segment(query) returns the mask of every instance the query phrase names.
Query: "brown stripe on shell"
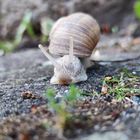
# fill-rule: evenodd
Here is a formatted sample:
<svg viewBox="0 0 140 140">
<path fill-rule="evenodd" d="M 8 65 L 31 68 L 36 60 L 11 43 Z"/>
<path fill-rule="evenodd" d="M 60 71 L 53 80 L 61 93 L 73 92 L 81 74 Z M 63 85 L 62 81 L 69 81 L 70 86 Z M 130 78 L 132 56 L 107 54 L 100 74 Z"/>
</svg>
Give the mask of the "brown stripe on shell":
<svg viewBox="0 0 140 140">
<path fill-rule="evenodd" d="M 50 45 L 49 49 L 52 48 L 54 49 L 54 52 L 57 48 L 53 46 L 55 45 L 59 45 L 61 48 L 61 46 L 65 46 L 65 48 L 68 52 L 69 50 L 69 44 L 70 46 L 69 42 L 71 42 L 66 38 L 62 37 L 64 38 L 60 37 L 62 38 L 56 38 L 53 40 L 52 41 Z M 84 50 L 86 52 L 91 52 L 86 46 L 85 48 L 85 44 L 84 44 L 78 40 L 73 40 L 74 42 L 73 41 L 74 47 L 74 51 L 75 49 Z"/>
<path fill-rule="evenodd" d="M 56 39 L 52 41 L 49 47 L 49 49 L 50 53 L 54 54 L 61 55 L 69 54 L 69 41 L 67 39 L 63 38 L 61 38 L 60 41 L 57 41 Z M 74 55 L 82 57 L 86 56 L 90 56 L 91 55 L 91 51 L 85 47 L 83 46 L 85 45 L 81 44 L 82 43 L 75 40 L 74 41 Z"/>
<path fill-rule="evenodd" d="M 89 21 L 89 24 L 84 23 L 86 22 L 83 23 L 83 27 L 87 28 L 87 29 L 89 32 L 90 36 L 93 36 L 94 34 L 94 41 L 95 39 L 97 43 L 99 39 L 100 30 L 99 26 L 96 21 L 94 21 L 94 27 L 92 22 L 92 25 Z M 91 25 L 90 26 L 90 24 L 91 24 Z"/>
<path fill-rule="evenodd" d="M 91 43 L 90 41 L 90 37 L 89 39 L 85 34 L 77 32 L 70 32 L 72 31 L 63 32 L 62 30 L 58 30 L 60 31 L 57 31 L 55 35 L 53 36 L 52 40 L 54 40 L 56 38 L 61 38 L 61 36 L 62 32 L 64 37 L 62 38 L 68 38 L 68 41 L 70 37 L 73 37 L 73 40 L 77 40 L 81 42 L 82 44 L 86 44 L 85 45 L 88 49 L 92 51 L 95 43 Z"/>
<path fill-rule="evenodd" d="M 87 57 L 91 56 L 88 54 L 90 53 L 82 52 L 79 53 L 80 50 L 75 49 L 74 51 L 74 55 L 81 58 Z M 55 54 L 53 50 L 53 54 L 56 55 L 60 55 L 58 56 L 68 55 L 68 51 L 67 50 L 61 51 L 59 50 L 61 49 L 56 50 L 56 52 Z M 60 48 L 58 47 L 61 47 L 56 45 L 56 47 Z M 52 53 L 51 50 L 50 48 L 50 53 Z"/>
<path fill-rule="evenodd" d="M 86 28 L 89 32 L 90 34 L 91 32 L 91 37 L 93 32 L 94 34 L 97 38 L 98 39 L 99 39 L 100 29 L 100 28 L 97 22 L 94 18 L 89 15 L 85 15 L 87 16 L 84 16 L 80 19 L 78 23 L 80 25 L 84 25 L 82 27 Z"/>
<path fill-rule="evenodd" d="M 95 28 L 91 26 L 90 27 L 86 25 L 92 21 L 86 23 L 84 26 L 84 23 L 80 23 L 76 22 L 75 24 L 75 22 L 71 22 L 65 18 L 66 19 L 62 21 L 61 19 L 61 24 L 58 24 L 62 26 L 59 26 L 56 32 L 61 30 L 64 29 L 65 29 L 66 33 L 69 29 L 72 33 L 74 31 L 71 29 L 75 28 L 75 30 L 78 30 L 80 32 L 84 32 L 85 35 L 86 33 L 87 37 L 88 35 L 90 39 L 88 40 L 94 45 L 92 46 L 90 47 L 94 47 L 91 49 L 93 50 L 97 43 L 99 39 L 99 36 L 98 38 L 96 37 L 100 35 L 97 34 L 99 31 L 99 26 L 95 27 Z M 95 31 L 94 33 L 94 29 L 95 29 L 98 28 L 98 31 Z M 96 21 L 92 19 L 94 23 L 95 21 L 96 23 Z M 94 24 L 95 25 L 98 23 Z"/>
<path fill-rule="evenodd" d="M 97 40 L 93 38 L 94 36 L 94 34 L 91 38 L 90 34 L 89 34 L 87 29 L 85 29 L 82 27 L 74 23 L 65 22 L 67 23 L 63 24 L 65 23 L 62 23 L 62 26 L 58 28 L 60 29 L 55 32 L 57 35 L 58 31 L 60 33 L 66 33 L 66 32 L 74 34 L 78 34 L 78 36 L 81 35 L 79 36 L 83 36 L 83 38 L 86 38 L 89 45 L 89 49 L 90 47 L 92 51 L 93 50 L 96 43 L 94 40 Z"/>
<path fill-rule="evenodd" d="M 70 30 L 68 30 L 68 28 L 64 28 L 64 26 L 61 27 L 59 28 L 60 29 L 55 32 L 55 34 L 52 36 L 53 38 L 50 39 L 53 40 L 55 39 L 55 37 L 57 38 L 58 37 L 59 38 L 61 36 L 61 34 L 63 34 L 63 36 L 65 36 L 66 39 L 66 34 L 67 34 L 67 32 L 71 33 L 72 32 L 73 34 L 71 34 L 68 36 L 67 37 L 69 39 L 70 36 L 72 36 L 74 38 L 77 36 L 77 40 L 78 40 L 86 44 L 85 46 L 88 48 L 92 51 L 94 49 L 96 42 L 93 42 L 95 40 L 93 39 L 93 41 L 92 42 L 90 41 L 92 39 L 84 33 L 83 33 L 83 31 L 82 32 L 80 30 L 79 31 L 77 31 L 77 28 L 75 29 L 75 32 L 73 31 L 73 29 Z M 83 35 L 84 37 L 81 38 L 80 36 L 82 36 Z M 74 36 L 73 34 L 75 34 Z M 73 27 L 75 27 L 73 26 Z M 82 38 L 84 38 L 82 39 Z M 80 28 L 79 28 L 80 29 Z"/>
<path fill-rule="evenodd" d="M 74 42 L 74 54 L 81 57 L 88 56 L 90 56 L 99 39 L 100 29 L 98 24 L 95 19 L 88 15 L 89 14 L 80 13 L 76 13 L 63 18 L 63 20 L 58 20 L 59 22 L 55 24 L 55 25 L 51 32 L 50 37 L 50 44 L 49 49 L 51 53 L 56 54 L 60 54 L 65 55 L 63 54 L 68 54 L 69 50 L 70 35 L 71 37 L 72 35 Z"/>
<path fill-rule="evenodd" d="M 59 44 L 55 44 L 55 47 L 56 45 L 59 49 L 56 49 L 54 52 L 53 48 L 51 48 L 49 49 L 50 53 L 57 54 L 55 55 L 59 54 L 58 55 L 62 54 L 66 55 L 70 53 L 69 52 L 67 49 L 62 50 L 64 51 L 60 50 L 61 49 L 65 48 L 65 46 L 64 45 L 60 47 L 60 45 Z M 85 49 L 79 49 L 81 48 L 77 46 L 74 50 L 74 54 L 75 56 L 79 56 L 84 57 L 83 53 L 84 54 L 87 56 L 90 56 L 92 54 L 87 50 L 86 52 Z"/>
</svg>

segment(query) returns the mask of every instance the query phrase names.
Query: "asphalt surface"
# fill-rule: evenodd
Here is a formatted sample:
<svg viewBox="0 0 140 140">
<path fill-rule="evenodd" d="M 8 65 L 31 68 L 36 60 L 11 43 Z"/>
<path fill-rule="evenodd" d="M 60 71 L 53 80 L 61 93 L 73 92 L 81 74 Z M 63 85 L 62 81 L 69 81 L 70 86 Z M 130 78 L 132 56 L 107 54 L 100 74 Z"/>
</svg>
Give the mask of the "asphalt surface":
<svg viewBox="0 0 140 140">
<path fill-rule="evenodd" d="M 57 94 L 64 94 L 68 92 L 69 86 L 53 85 L 49 84 L 50 79 L 53 74 L 53 66 L 49 65 L 46 65 L 46 59 L 38 49 L 34 49 L 18 52 L 17 52 L 0 57 L 0 118 L 2 119 L 7 117 L 11 115 L 21 115 L 25 114 L 30 113 L 33 106 L 40 106 L 47 103 L 47 101 L 44 94 L 48 88 L 54 88 Z M 84 91 L 88 94 L 92 93 L 94 91 L 100 92 L 102 84 L 102 80 L 105 76 L 112 75 L 119 75 L 121 69 L 126 68 L 133 73 L 140 75 L 140 58 L 135 59 L 127 61 L 120 62 L 104 63 L 97 63 L 89 69 L 87 70 L 88 78 L 87 82 L 82 82 L 75 85 Z M 139 109 L 133 108 L 135 109 L 130 110 L 128 119 L 126 118 L 127 114 L 122 114 L 123 122 L 124 120 L 127 128 L 126 132 L 127 134 L 131 134 L 131 137 L 138 135 L 136 138 L 139 138 L 139 128 L 140 124 L 139 115 Z M 37 98 L 25 98 L 23 94 L 27 92 L 31 92 L 30 93 Z M 137 123 L 136 127 L 132 126 Z M 122 139 L 126 137 L 125 135 Z"/>
<path fill-rule="evenodd" d="M 53 88 L 55 89 L 57 93 L 61 93 L 64 94 L 68 91 L 69 87 L 69 86 L 52 85 L 48 82 L 53 74 L 53 67 L 50 65 L 45 65 L 46 59 L 39 50 L 33 49 L 19 52 L 0 57 L 0 111 L 0 117 L 4 117 L 9 115 L 12 114 L 18 114 L 25 113 L 29 112 L 32 105 L 41 105 L 46 103 L 46 99 L 44 98 L 44 94 L 47 89 L 49 88 Z M 140 69 L 140 58 L 137 58 L 139 59 L 123 62 L 116 62 L 105 64 L 107 63 L 102 63 L 102 65 L 98 63 L 97 63 L 87 71 L 88 76 L 88 80 L 86 82 L 82 82 L 75 85 L 79 87 L 79 88 L 83 90 L 87 93 L 90 93 L 94 91 L 99 91 L 101 90 L 102 80 L 105 76 L 110 75 L 114 75 L 119 73 L 120 69 L 125 68 L 126 68 L 138 74 Z M 32 99 L 24 99 L 22 95 L 25 91 L 30 91 L 34 95 L 40 96 L 42 98 Z"/>
</svg>

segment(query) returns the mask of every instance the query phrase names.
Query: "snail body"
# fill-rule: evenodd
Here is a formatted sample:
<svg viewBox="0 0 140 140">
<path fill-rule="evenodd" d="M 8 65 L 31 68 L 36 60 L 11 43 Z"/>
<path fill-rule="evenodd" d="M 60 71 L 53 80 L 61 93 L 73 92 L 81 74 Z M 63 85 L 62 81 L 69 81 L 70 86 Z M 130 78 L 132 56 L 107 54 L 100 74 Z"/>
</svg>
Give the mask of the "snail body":
<svg viewBox="0 0 140 140">
<path fill-rule="evenodd" d="M 52 77 L 50 82 L 53 84 L 65 84 L 76 83 L 82 81 L 86 81 L 87 79 L 86 68 L 87 63 L 85 63 L 87 59 L 92 53 L 92 52 L 96 45 L 99 40 L 100 34 L 100 30 L 99 26 L 97 22 L 94 18 L 87 14 L 83 13 L 75 13 L 68 16 L 60 18 L 54 25 L 49 35 L 50 43 L 48 50 L 45 50 L 42 45 L 39 45 L 39 47 L 42 51 L 53 64 L 55 68 L 54 69 L 54 76 Z M 59 58 L 55 59 L 50 54 L 50 53 L 54 55 L 59 56 Z"/>
</svg>

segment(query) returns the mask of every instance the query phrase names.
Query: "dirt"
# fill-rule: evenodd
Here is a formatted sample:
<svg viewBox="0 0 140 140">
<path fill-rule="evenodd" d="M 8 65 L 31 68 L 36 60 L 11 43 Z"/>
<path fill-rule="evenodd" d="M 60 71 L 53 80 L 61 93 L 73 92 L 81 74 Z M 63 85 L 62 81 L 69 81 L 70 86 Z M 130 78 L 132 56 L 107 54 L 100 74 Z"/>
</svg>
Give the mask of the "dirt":
<svg viewBox="0 0 140 140">
<path fill-rule="evenodd" d="M 75 106 L 75 109 L 71 113 L 73 114 L 72 118 L 68 119 L 65 123 L 63 127 L 56 127 L 56 125 L 60 125 L 57 118 L 57 121 L 55 117 L 47 108 L 47 106 L 36 107 L 32 107 L 32 111 L 31 113 L 26 115 L 14 116 L 3 119 L 0 123 L 0 135 L 3 139 L 10 138 L 14 140 L 15 139 L 21 139 L 26 138 L 27 140 L 32 139 L 43 139 L 41 140 L 50 139 L 59 139 L 58 136 L 59 132 L 62 128 L 63 134 L 66 138 L 75 138 L 79 139 L 94 132 L 102 133 L 108 131 L 124 131 L 124 127 L 122 127 L 124 123 L 124 117 L 121 116 L 121 114 L 124 110 L 127 112 L 129 111 L 132 106 L 131 104 L 125 104 L 117 102 L 109 102 L 107 101 L 88 98 L 88 99 L 82 101 L 78 101 Z M 51 123 L 48 128 L 47 126 L 47 122 L 51 122 Z M 55 130 L 51 131 L 51 126 Z M 118 120 L 121 122 L 116 123 Z M 60 139 L 64 139 L 63 137 Z M 78 138 L 76 137 L 81 136 Z M 121 117 L 122 120 L 120 120 Z M 129 110 L 128 109 L 129 106 Z"/>
</svg>

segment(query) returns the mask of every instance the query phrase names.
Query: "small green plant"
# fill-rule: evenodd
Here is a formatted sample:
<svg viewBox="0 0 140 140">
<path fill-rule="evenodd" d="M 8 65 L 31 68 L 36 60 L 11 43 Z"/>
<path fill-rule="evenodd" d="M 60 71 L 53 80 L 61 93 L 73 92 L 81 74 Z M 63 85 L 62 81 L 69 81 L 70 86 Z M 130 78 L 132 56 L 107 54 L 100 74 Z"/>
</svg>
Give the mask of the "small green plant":
<svg viewBox="0 0 140 140">
<path fill-rule="evenodd" d="M 69 120 L 73 117 L 72 116 L 71 110 L 76 101 L 80 98 L 80 95 L 81 91 L 73 85 L 71 85 L 69 90 L 69 94 L 65 94 L 62 98 L 60 102 L 57 102 L 55 98 L 56 92 L 52 89 L 48 89 L 46 93 L 45 94 L 46 97 L 48 101 L 48 104 L 47 104 L 49 107 L 50 108 L 56 113 L 55 119 L 56 123 L 54 127 L 56 129 L 57 129 L 59 137 L 63 137 L 63 131 L 67 120 Z"/>
<path fill-rule="evenodd" d="M 14 47 L 14 42 L 12 41 L 0 41 L 0 50 L 3 50 L 5 52 L 9 52 L 13 51 Z"/>
<path fill-rule="evenodd" d="M 55 97 L 56 94 L 54 90 L 52 89 L 48 89 L 45 95 L 46 95 L 46 97 L 48 101 L 48 106 L 55 111 L 58 115 L 63 115 L 61 116 L 65 115 L 64 116 L 67 114 L 66 111 L 66 105 L 64 101 L 61 101 L 61 103 L 57 103 Z"/>
<path fill-rule="evenodd" d="M 22 41 L 24 32 L 27 31 L 27 32 L 31 38 L 34 38 L 35 36 L 35 32 L 34 34 L 33 28 L 31 22 L 32 13 L 31 12 L 27 12 L 24 16 L 17 30 L 14 40 L 10 41 L 0 41 L 0 49 L 4 50 L 6 52 L 10 52 L 14 50 L 21 42 Z"/>
<path fill-rule="evenodd" d="M 132 86 L 132 81 L 134 85 L 134 82 L 137 82 L 137 80 L 140 80 L 139 77 L 133 74 L 126 69 L 123 69 L 120 75 L 121 76 L 112 76 L 112 77 L 108 79 L 109 78 L 105 78 L 103 81 L 103 86 L 104 84 L 107 88 L 107 93 L 110 94 L 114 95 L 115 96 L 117 100 L 121 100 L 125 98 L 127 94 L 133 95 L 135 93 L 140 94 L 140 89 L 138 89 Z"/>
<path fill-rule="evenodd" d="M 63 97 L 59 103 L 56 101 L 55 96 L 56 94 L 54 90 L 52 89 L 48 89 L 46 93 L 45 94 L 46 97 L 48 101 L 48 106 L 54 110 L 58 115 L 67 115 L 68 113 L 68 109 L 71 105 L 72 107 L 75 102 L 76 101 L 80 98 L 81 92 L 80 90 L 73 85 L 71 85 L 69 91 L 69 93 L 68 94 L 64 94 Z"/>
<path fill-rule="evenodd" d="M 71 85 L 69 90 L 69 94 L 67 94 L 64 96 L 66 101 L 67 101 L 68 104 L 73 104 L 76 100 L 77 102 L 77 98 L 78 100 L 82 94 L 82 91 L 81 93 L 80 89 L 77 88 L 73 85 Z"/>
<path fill-rule="evenodd" d="M 21 21 L 17 29 L 16 35 L 15 36 L 13 40 L 7 41 L 0 41 L 0 49 L 4 51 L 5 52 L 11 52 L 21 43 L 25 32 L 26 32 L 31 39 L 39 38 L 42 42 L 47 42 L 48 40 L 49 33 L 53 25 L 53 21 L 52 20 L 48 18 L 44 18 L 40 21 L 41 29 L 40 28 L 41 32 L 41 33 L 40 37 L 38 37 L 34 31 L 33 26 L 31 22 L 32 16 L 32 12 L 28 11 L 29 12 L 26 12 Z"/>
<path fill-rule="evenodd" d="M 134 12 L 137 18 L 140 20 L 140 0 L 136 0 L 136 1 L 134 5 Z"/>
<path fill-rule="evenodd" d="M 27 32 L 31 38 L 35 38 L 35 35 L 32 24 L 31 23 L 32 13 L 31 12 L 27 12 L 24 16 L 17 30 L 16 37 L 15 35 L 14 45 L 19 45 L 22 40 L 24 32 L 27 31 Z"/>
</svg>

